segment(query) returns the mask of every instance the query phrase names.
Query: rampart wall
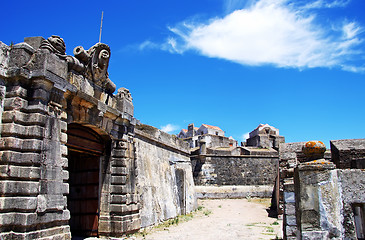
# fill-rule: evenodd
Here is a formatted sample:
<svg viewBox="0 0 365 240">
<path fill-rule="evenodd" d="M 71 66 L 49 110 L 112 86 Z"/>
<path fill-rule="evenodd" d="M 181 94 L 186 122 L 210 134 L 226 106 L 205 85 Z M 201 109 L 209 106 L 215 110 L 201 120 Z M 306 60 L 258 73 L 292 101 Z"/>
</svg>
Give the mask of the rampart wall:
<svg viewBox="0 0 365 240">
<path fill-rule="evenodd" d="M 146 227 L 194 210 L 197 206 L 193 180 L 191 164 L 189 156 L 189 150 L 188 143 L 148 125 L 137 125 L 135 132 L 135 153 L 138 172 L 136 189 L 140 197 L 142 207 L 140 211 L 141 217 L 141 227 Z"/>
</svg>

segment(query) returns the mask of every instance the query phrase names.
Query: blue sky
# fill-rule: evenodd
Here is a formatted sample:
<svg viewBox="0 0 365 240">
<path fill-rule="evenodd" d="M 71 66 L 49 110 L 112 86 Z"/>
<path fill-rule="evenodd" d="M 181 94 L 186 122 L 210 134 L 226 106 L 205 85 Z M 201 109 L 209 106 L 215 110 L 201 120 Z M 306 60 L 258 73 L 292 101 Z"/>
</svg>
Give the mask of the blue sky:
<svg viewBox="0 0 365 240">
<path fill-rule="evenodd" d="M 2 26 L 0 40 L 6 44 L 23 42 L 23 37 L 60 35 L 65 41 L 67 54 L 71 55 L 74 48 L 80 45 L 87 49 L 98 42 L 101 12 L 104 11 L 102 41 L 110 46 L 112 52 L 109 67 L 109 77 L 118 87 L 126 87 L 131 91 L 135 108 L 135 117 L 142 122 L 176 134 L 192 122 L 198 127 L 203 123 L 218 126 L 239 141 L 243 141 L 243 136 L 254 129 L 261 123 L 266 123 L 280 129 L 280 135 L 286 136 L 286 142 L 321 140 L 329 147 L 329 140 L 365 137 L 365 54 L 365 1 L 361 0 L 245 0 L 153 0 L 140 0 L 130 1 L 61 1 L 57 5 L 42 1 L 3 1 L 2 6 Z"/>
</svg>

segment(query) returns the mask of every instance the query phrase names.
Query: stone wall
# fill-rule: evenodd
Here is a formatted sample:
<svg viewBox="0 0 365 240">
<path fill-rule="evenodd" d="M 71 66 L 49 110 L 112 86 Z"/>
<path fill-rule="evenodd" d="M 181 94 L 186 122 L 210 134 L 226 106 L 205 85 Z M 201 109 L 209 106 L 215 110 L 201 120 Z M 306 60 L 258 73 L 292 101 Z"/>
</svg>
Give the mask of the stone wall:
<svg viewBox="0 0 365 240">
<path fill-rule="evenodd" d="M 334 140 L 330 141 L 332 157 L 333 161 L 336 165 L 336 167 L 341 169 L 350 168 L 365 168 L 364 164 L 365 160 L 365 139 L 347 139 L 345 140 Z"/>
<path fill-rule="evenodd" d="M 274 156 L 223 156 L 207 155 L 204 162 L 200 167 L 202 168 L 198 171 L 199 166 L 196 166 L 195 172 L 197 173 L 195 180 L 195 185 L 216 185 L 220 186 L 225 185 L 273 185 L 277 174 L 278 162 L 278 158 Z"/>
<path fill-rule="evenodd" d="M 135 131 L 135 146 L 136 166 L 138 170 L 137 183 L 137 192 L 140 196 L 141 203 L 142 207 L 140 211 L 141 217 L 141 227 L 146 227 L 177 216 L 183 214 L 190 212 L 196 209 L 197 205 L 192 174 L 192 170 L 189 155 L 189 148 L 188 143 L 148 125 L 138 125 Z"/>
<path fill-rule="evenodd" d="M 365 173 L 361 170 L 349 170 L 351 169 L 341 170 L 335 169 L 334 164 L 327 161 L 318 161 L 305 164 L 300 164 L 296 170 L 295 186 L 296 198 L 296 211 L 298 230 L 298 236 L 302 239 L 363 239 L 365 233 L 363 228 L 364 220 L 364 215 L 355 216 L 355 208 L 358 207 L 363 210 L 365 202 Z M 356 220 L 358 225 L 355 224 Z"/>
</svg>

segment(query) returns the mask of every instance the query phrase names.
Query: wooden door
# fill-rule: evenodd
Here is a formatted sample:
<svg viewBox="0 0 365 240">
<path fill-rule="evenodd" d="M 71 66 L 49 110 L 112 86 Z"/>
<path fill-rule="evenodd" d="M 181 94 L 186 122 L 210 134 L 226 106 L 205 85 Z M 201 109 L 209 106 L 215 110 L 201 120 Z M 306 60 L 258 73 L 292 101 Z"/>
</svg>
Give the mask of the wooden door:
<svg viewBox="0 0 365 240">
<path fill-rule="evenodd" d="M 72 236 L 98 236 L 99 204 L 99 185 L 100 163 L 100 158 L 104 151 L 104 144 L 100 136 L 90 129 L 77 125 L 70 125 L 68 129 L 68 151 L 69 189 L 70 189 L 67 203 L 71 214 L 70 225 Z"/>
</svg>

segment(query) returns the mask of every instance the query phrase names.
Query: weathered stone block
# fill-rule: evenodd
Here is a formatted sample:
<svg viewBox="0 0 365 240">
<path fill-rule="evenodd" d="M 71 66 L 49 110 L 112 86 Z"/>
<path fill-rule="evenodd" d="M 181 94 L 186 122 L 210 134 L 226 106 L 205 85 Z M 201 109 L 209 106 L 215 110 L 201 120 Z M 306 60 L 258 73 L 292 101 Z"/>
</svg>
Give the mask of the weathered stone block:
<svg viewBox="0 0 365 240">
<path fill-rule="evenodd" d="M 41 155 L 37 153 L 23 153 L 11 151 L 0 151 L 0 159 L 2 163 L 13 163 L 20 164 L 39 165 L 41 160 Z"/>
<path fill-rule="evenodd" d="M 45 40 L 43 37 L 37 36 L 39 37 L 26 37 L 24 38 L 24 42 L 30 45 L 33 49 L 37 50 L 40 46 L 42 41 Z"/>
<path fill-rule="evenodd" d="M 67 138 L 68 140 L 67 134 L 62 132 L 60 135 L 60 142 L 66 144 L 67 142 Z"/>
<path fill-rule="evenodd" d="M 31 58 L 31 57 L 35 50 L 29 45 L 28 44 L 23 42 L 24 43 L 19 43 L 12 46 L 9 57 L 9 67 L 12 68 L 18 68 L 23 66 L 27 64 Z"/>
<path fill-rule="evenodd" d="M 37 207 L 37 198 L 35 197 L 0 197 L 0 208 L 1 212 L 9 211 L 8 212 L 15 210 L 19 210 L 17 211 L 24 210 L 28 211 L 31 210 L 35 210 Z"/>
<path fill-rule="evenodd" d="M 17 226 L 28 226 L 32 225 L 36 223 L 37 215 L 36 213 L 17 213 L 12 212 L 8 213 L 0 213 L 0 226 L 12 226 L 10 225 Z"/>
<path fill-rule="evenodd" d="M 122 204 L 123 204 L 127 203 L 127 195 L 112 195 L 111 198 L 111 203 Z"/>
<path fill-rule="evenodd" d="M 28 101 L 19 97 L 12 97 L 10 98 L 6 98 L 4 101 L 4 110 L 19 110 L 24 109 L 28 107 Z"/>
<path fill-rule="evenodd" d="M 296 236 L 297 231 L 297 227 L 295 226 L 285 226 L 285 228 L 284 228 L 286 232 L 286 236 Z"/>
<path fill-rule="evenodd" d="M 40 50 L 34 54 L 33 63 L 31 66 L 32 76 L 35 77 L 45 77 L 45 78 L 57 83 L 62 83 L 66 78 L 67 80 L 67 62 L 64 60 L 62 60 L 57 56 L 46 51 L 42 50 Z"/>
<path fill-rule="evenodd" d="M 40 138 L 44 137 L 44 128 L 39 126 L 23 126 L 18 124 L 10 123 L 6 123 L 2 125 L 2 136 L 23 136 L 36 138 Z"/>
<path fill-rule="evenodd" d="M 16 97 L 20 97 L 24 99 L 26 99 L 28 91 L 27 89 L 22 87 L 23 86 L 16 85 L 18 86 L 10 86 L 6 88 L 6 96 L 7 98 Z"/>
<path fill-rule="evenodd" d="M 69 240 L 71 239 L 71 235 L 70 231 L 69 226 L 65 225 L 64 226 L 54 227 L 46 229 L 39 230 L 33 231 L 29 231 L 24 233 L 16 232 L 12 232 L 13 228 L 9 227 L 9 232 L 4 233 L 0 233 L 0 239 L 5 240 L 28 240 L 32 239 L 43 240 Z"/>
<path fill-rule="evenodd" d="M 284 213 L 287 215 L 295 215 L 296 211 L 295 213 L 295 204 L 293 203 L 286 203 L 284 209 Z"/>
<path fill-rule="evenodd" d="M 39 190 L 39 183 L 37 182 L 16 181 L 15 181 L 4 180 L 0 182 L 0 194 L 8 194 L 27 195 L 33 195 L 38 194 Z"/>
<path fill-rule="evenodd" d="M 128 174 L 127 169 L 124 165 L 123 167 L 111 167 L 111 174 L 116 175 L 126 175 Z"/>
<path fill-rule="evenodd" d="M 284 192 L 284 202 L 287 203 L 295 203 L 295 193 L 293 192 Z"/>
<path fill-rule="evenodd" d="M 0 149 L 3 150 L 12 150 L 31 151 L 36 151 L 40 152 L 42 149 L 42 142 L 41 140 L 31 139 L 21 139 L 13 137 L 2 137 L 0 140 Z"/>
<path fill-rule="evenodd" d="M 128 163 L 128 159 L 126 158 L 111 158 L 111 166 L 114 167 L 126 167 Z"/>
<path fill-rule="evenodd" d="M 37 167 L 26 167 L 7 165 L 0 165 L 0 177 L 7 178 L 21 178 L 23 179 L 27 177 L 29 178 L 29 180 L 39 179 L 40 177 L 40 169 Z"/>
<path fill-rule="evenodd" d="M 126 194 L 127 192 L 127 186 L 123 185 L 111 185 L 110 187 L 110 191 L 111 193 L 122 194 Z"/>
<path fill-rule="evenodd" d="M 58 180 L 40 180 L 40 194 L 44 194 L 59 195 L 68 194 L 68 185 L 67 183 L 63 183 L 62 179 Z"/>
<path fill-rule="evenodd" d="M 9 122 L 13 122 L 21 124 L 28 124 L 26 125 L 32 124 L 42 126 L 44 126 L 46 121 L 46 116 L 42 114 L 38 113 L 25 113 L 17 111 L 11 110 L 13 111 L 7 111 L 3 113 L 3 122 L 5 123 Z"/>
<path fill-rule="evenodd" d="M 60 150 L 62 156 L 67 156 L 68 152 L 68 149 L 66 145 L 61 145 L 60 148 L 61 152 Z"/>
<path fill-rule="evenodd" d="M 284 217 L 284 221 L 286 224 L 287 225 L 292 226 L 296 226 L 296 219 L 295 215 L 285 215 Z"/>
<path fill-rule="evenodd" d="M 302 240 L 306 240 L 321 239 L 330 239 L 327 231 L 308 231 L 310 232 L 303 231 L 301 237 Z M 332 237 L 331 239 L 333 239 Z"/>
<path fill-rule="evenodd" d="M 50 223 L 58 221 L 68 221 L 70 218 L 70 214 L 69 210 L 61 210 L 63 211 L 51 212 L 40 215 L 37 215 L 37 220 L 36 218 L 37 223 L 44 224 Z"/>
<path fill-rule="evenodd" d="M 365 139 L 348 139 L 344 140 L 334 140 L 330 141 L 331 149 L 331 153 L 333 161 L 336 164 L 337 168 L 345 169 L 346 168 L 354 168 L 354 165 L 353 167 L 351 166 L 352 160 L 361 159 L 365 158 Z"/>
<path fill-rule="evenodd" d="M 116 158 L 121 157 L 125 157 L 126 155 L 126 151 L 127 153 L 126 149 L 113 149 L 112 152 L 112 157 L 118 157 Z"/>
<path fill-rule="evenodd" d="M 37 211 L 38 213 L 42 213 L 48 210 L 53 210 L 60 211 L 64 209 L 67 204 L 66 200 L 63 195 L 58 194 L 58 195 L 53 194 L 49 194 L 41 195 L 41 194 L 37 196 Z"/>
<path fill-rule="evenodd" d="M 127 180 L 126 176 L 112 176 L 111 179 L 111 183 L 114 184 L 126 184 L 126 180 Z"/>
<path fill-rule="evenodd" d="M 63 175 L 62 175 L 64 170 L 63 169 L 61 166 L 47 165 L 41 167 L 41 178 L 44 180 L 63 180 Z"/>
</svg>

